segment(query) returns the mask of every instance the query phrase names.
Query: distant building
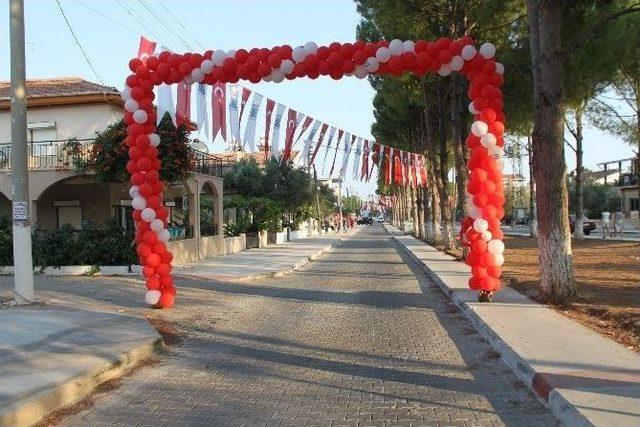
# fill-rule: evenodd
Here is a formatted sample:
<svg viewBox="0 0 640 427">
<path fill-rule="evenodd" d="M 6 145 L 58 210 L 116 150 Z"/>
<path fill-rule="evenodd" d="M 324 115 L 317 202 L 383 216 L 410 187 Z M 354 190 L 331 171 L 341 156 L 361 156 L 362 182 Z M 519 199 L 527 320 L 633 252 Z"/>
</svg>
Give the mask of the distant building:
<svg viewBox="0 0 640 427">
<path fill-rule="evenodd" d="M 604 183 L 613 185 L 619 193 L 621 198 L 621 207 L 626 218 L 630 218 L 630 222 L 636 227 L 640 227 L 640 221 L 639 217 L 640 207 L 640 196 L 638 176 L 639 169 L 638 158 L 625 158 L 627 159 L 614 160 L 597 164 L 605 174 L 612 170 L 616 171 L 617 175 L 613 173 L 612 177 L 605 175 Z"/>
</svg>

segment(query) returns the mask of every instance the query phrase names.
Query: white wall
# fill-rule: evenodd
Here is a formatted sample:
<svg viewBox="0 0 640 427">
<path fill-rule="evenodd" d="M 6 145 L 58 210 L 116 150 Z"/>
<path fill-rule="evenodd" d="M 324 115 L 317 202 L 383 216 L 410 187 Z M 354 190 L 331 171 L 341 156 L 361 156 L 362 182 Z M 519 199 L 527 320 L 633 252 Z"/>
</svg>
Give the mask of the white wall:
<svg viewBox="0 0 640 427">
<path fill-rule="evenodd" d="M 104 130 L 108 125 L 122 118 L 122 109 L 112 105 L 103 103 L 101 104 L 89 104 L 33 108 L 28 109 L 27 116 L 27 122 L 37 122 L 50 121 L 56 123 L 56 140 L 66 140 L 71 138 L 86 139 L 95 137 L 96 132 Z M 10 143 L 10 132 L 11 126 L 9 110 L 1 110 L 0 115 L 0 144 Z"/>
</svg>

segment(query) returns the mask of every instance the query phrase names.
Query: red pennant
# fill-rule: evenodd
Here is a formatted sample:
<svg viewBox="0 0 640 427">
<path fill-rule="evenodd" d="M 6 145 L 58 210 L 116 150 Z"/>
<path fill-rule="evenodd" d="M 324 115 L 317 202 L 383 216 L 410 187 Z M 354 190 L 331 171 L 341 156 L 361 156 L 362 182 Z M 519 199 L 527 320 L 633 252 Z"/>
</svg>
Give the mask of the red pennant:
<svg viewBox="0 0 640 427">
<path fill-rule="evenodd" d="M 179 82 L 177 90 L 176 118 L 177 125 L 185 125 L 188 129 L 192 129 L 190 112 L 191 104 L 191 86 L 183 82 Z"/>
<path fill-rule="evenodd" d="M 212 97 L 212 139 L 215 139 L 220 130 L 223 139 L 227 142 L 226 123 L 226 85 L 223 83 L 217 83 L 213 86 Z"/>
<path fill-rule="evenodd" d="M 287 124 L 285 142 L 285 146 L 283 151 L 281 160 L 283 163 L 288 161 L 291 154 L 292 147 L 293 143 L 293 138 L 298 125 L 297 122 L 297 113 L 294 109 L 289 109 L 288 112 Z"/>
<path fill-rule="evenodd" d="M 247 103 L 251 93 L 250 89 L 246 88 L 243 87 L 242 94 L 242 98 L 240 107 L 239 118 L 239 122 L 240 122 L 242 118 L 243 112 Z"/>
<path fill-rule="evenodd" d="M 401 150 L 396 153 L 394 153 L 394 183 L 397 185 L 402 185 L 403 183 L 403 174 L 402 153 L 403 153 Z"/>
<path fill-rule="evenodd" d="M 140 39 L 139 49 L 138 52 L 137 57 L 144 62 L 151 56 L 154 54 L 156 47 L 156 43 L 142 36 Z"/>
<path fill-rule="evenodd" d="M 369 162 L 369 140 L 364 140 L 364 144 L 362 153 L 361 168 L 361 180 L 366 180 L 368 175 L 369 167 L 368 168 Z"/>
<path fill-rule="evenodd" d="M 269 159 L 269 137 L 271 124 L 271 120 L 273 112 L 275 105 L 275 101 L 271 100 L 272 99 L 267 99 L 266 109 L 265 116 L 266 121 L 265 128 L 265 161 Z"/>
<path fill-rule="evenodd" d="M 307 116 L 304 121 L 302 125 L 301 130 L 297 138 L 296 139 L 296 143 L 304 133 L 309 126 L 313 121 L 315 119 L 311 118 L 313 117 Z"/>
<path fill-rule="evenodd" d="M 385 166 L 385 181 L 386 185 L 390 185 L 392 182 L 392 168 L 393 156 L 394 156 L 392 147 L 385 147 L 384 156 L 386 157 Z"/>
<path fill-rule="evenodd" d="M 341 141 L 344 131 L 340 129 L 338 131 L 338 137 L 336 145 L 335 152 L 330 172 L 330 174 L 328 175 L 332 176 L 333 174 L 334 169 L 340 142 Z"/>
<path fill-rule="evenodd" d="M 309 165 L 313 164 L 313 163 L 318 152 L 321 146 L 323 139 L 328 128 L 328 124 L 324 123 L 323 123 L 321 127 L 321 128 L 318 141 L 310 159 L 309 164 Z"/>
</svg>

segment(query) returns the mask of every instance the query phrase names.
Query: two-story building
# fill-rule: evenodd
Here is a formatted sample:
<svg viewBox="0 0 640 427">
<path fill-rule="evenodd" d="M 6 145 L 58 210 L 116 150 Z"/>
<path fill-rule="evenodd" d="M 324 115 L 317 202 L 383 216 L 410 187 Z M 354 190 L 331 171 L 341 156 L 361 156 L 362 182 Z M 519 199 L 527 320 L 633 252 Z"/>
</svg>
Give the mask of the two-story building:
<svg viewBox="0 0 640 427">
<path fill-rule="evenodd" d="M 116 88 L 104 86 L 75 77 L 27 80 L 28 161 L 31 223 L 34 228 L 53 229 L 67 223 L 78 229 L 92 223 L 100 224 L 110 217 L 116 217 L 124 230 L 133 228 L 128 182 L 100 183 L 93 179 L 91 170 L 78 171 L 74 164 L 78 158 L 89 159 L 96 134 L 123 116 L 123 103 Z M 186 182 L 168 184 L 163 203 L 171 210 L 170 229 L 172 237 L 170 245 L 177 263 L 200 259 L 226 253 L 223 235 L 222 198 L 223 191 L 221 159 L 196 151 L 196 160 L 192 168 L 191 178 Z M 0 82 L 0 211 L 10 212 L 12 195 L 11 188 L 10 82 Z M 80 142 L 80 149 L 71 154 L 67 142 L 74 139 Z"/>
</svg>

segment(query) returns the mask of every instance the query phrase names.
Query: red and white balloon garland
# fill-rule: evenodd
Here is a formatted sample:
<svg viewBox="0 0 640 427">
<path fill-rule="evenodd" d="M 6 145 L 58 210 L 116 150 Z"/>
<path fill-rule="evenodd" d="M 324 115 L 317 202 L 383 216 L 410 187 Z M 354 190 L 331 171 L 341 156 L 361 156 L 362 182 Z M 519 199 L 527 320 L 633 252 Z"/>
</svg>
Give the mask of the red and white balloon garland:
<svg viewBox="0 0 640 427">
<path fill-rule="evenodd" d="M 469 97 L 471 101 L 468 110 L 475 116 L 467 142 L 471 153 L 468 165 L 471 173 L 468 192 L 470 218 L 464 219 L 461 236 L 470 249 L 466 261 L 473 269 L 469 284 L 472 289 L 490 291 L 499 290 L 504 248 L 499 220 L 504 216 L 503 203 L 502 165 L 504 122 L 502 87 L 504 67 L 494 59 L 495 46 L 487 42 L 477 50 L 470 37 L 457 40 L 442 38 L 434 42 L 393 40 L 368 43 L 361 41 L 343 44 L 335 42 L 327 46 L 318 46 L 313 42 L 294 48 L 287 45 L 270 48 L 207 51 L 203 54 L 194 53 L 178 54 L 165 51 L 144 61 L 135 58 L 128 63 L 132 74 L 126 78 L 126 88 L 122 93 L 126 111 L 124 118 L 128 128 L 125 142 L 129 148 L 129 161 L 126 168 L 130 174 L 133 217 L 135 221 L 137 250 L 148 290 L 145 299 L 148 304 L 164 308 L 173 306 L 176 293 L 171 274 L 172 255 L 165 247 L 170 235 L 166 229 L 168 211 L 162 204 L 163 185 L 159 177 L 160 162 L 157 149 L 161 139 L 156 133 L 156 114 L 152 103 L 154 99 L 153 87 L 161 84 L 188 83 L 234 83 L 244 79 L 256 83 L 263 81 L 279 83 L 286 79 L 327 76 L 337 80 L 346 75 L 364 79 L 370 74 L 398 76 L 407 71 L 421 76 L 431 71 L 446 76 L 455 71 L 465 75 L 470 82 Z"/>
</svg>

